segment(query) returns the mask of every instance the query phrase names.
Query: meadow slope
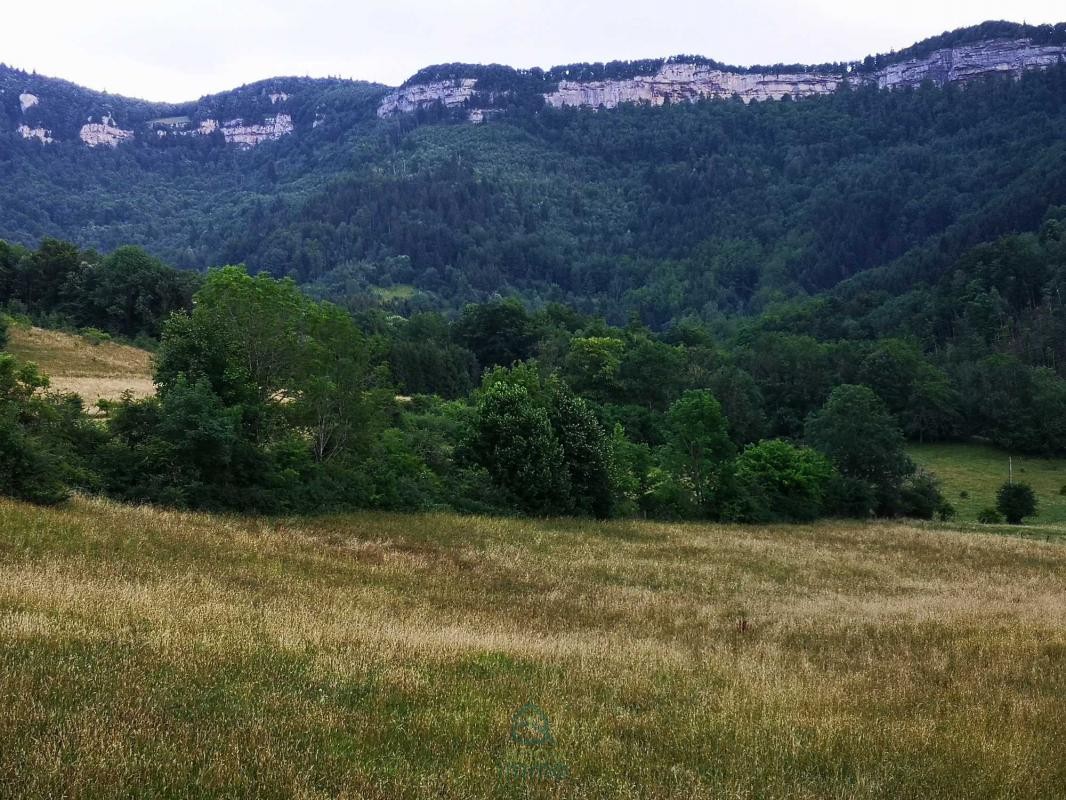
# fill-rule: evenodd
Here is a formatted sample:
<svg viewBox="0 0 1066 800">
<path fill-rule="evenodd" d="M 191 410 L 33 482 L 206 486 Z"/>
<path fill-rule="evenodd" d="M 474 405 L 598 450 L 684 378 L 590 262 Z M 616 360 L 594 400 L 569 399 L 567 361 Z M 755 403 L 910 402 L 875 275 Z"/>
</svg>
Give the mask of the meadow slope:
<svg viewBox="0 0 1066 800">
<path fill-rule="evenodd" d="M 57 511 L 0 501 L 0 797 L 409 797 L 1052 798 L 1066 785 L 1066 547 L 1063 543 L 890 523 L 838 523 L 793 528 L 507 520 L 440 515 L 363 514 L 314 520 L 255 520 L 189 515 L 78 498 Z M 551 744 L 511 738 L 511 715 L 527 701 L 539 705 L 551 723 Z"/>
<path fill-rule="evenodd" d="M 51 389 L 80 395 L 88 408 L 92 408 L 101 399 L 117 401 L 127 390 L 137 397 L 150 396 L 155 390 L 152 378 L 151 352 L 114 341 L 93 342 L 85 336 L 21 324 L 10 326 L 8 351 L 24 362 L 33 362 L 49 377 Z"/>
<path fill-rule="evenodd" d="M 1066 459 L 1023 455 L 976 443 L 909 444 L 908 451 L 916 463 L 931 471 L 941 480 L 946 498 L 957 509 L 959 521 L 975 522 L 981 510 L 996 506 L 996 492 L 1010 477 L 1008 460 L 1013 460 L 1013 480 L 1031 485 L 1038 499 L 1038 513 L 1027 521 L 1037 525 L 1066 526 Z"/>
</svg>

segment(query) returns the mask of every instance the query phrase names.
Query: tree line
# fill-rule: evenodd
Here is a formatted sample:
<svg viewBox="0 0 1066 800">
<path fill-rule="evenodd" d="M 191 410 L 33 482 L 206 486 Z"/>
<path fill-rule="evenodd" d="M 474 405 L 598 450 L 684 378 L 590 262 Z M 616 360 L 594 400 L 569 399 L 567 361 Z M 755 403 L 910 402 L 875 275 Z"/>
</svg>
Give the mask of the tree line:
<svg viewBox="0 0 1066 800">
<path fill-rule="evenodd" d="M 296 513 L 357 508 L 450 509 L 473 512 L 799 522 L 826 516 L 952 516 L 935 477 L 917 468 L 904 451 L 906 440 L 943 441 L 982 436 L 1005 446 L 1037 452 L 1066 452 L 1061 432 L 1066 384 L 1053 370 L 995 349 L 1006 342 L 959 324 L 947 340 L 897 335 L 864 337 L 840 298 L 825 298 L 822 306 L 790 306 L 716 330 L 690 321 L 656 333 L 635 319 L 621 328 L 557 303 L 531 310 L 513 298 L 468 306 L 452 318 L 432 311 L 403 317 L 361 305 L 355 312 L 314 298 L 290 281 L 229 266 L 201 276 L 171 269 L 133 246 L 102 256 L 56 240 L 32 250 L 0 244 L 0 303 L 11 315 L 74 329 L 90 326 L 122 337 L 141 337 L 155 348 L 156 397 L 103 404 L 104 420 L 89 419 L 79 399 L 50 392 L 38 369 L 2 355 L 0 492 L 40 502 L 57 502 L 73 490 L 184 508 L 269 513 Z M 1038 249 L 1036 260 L 1061 265 L 1064 231 L 1055 217 L 1036 236 L 1010 237 L 991 246 L 994 252 L 1027 253 L 1022 242 Z M 981 271 L 990 256 L 981 248 L 958 262 L 959 270 L 1003 281 L 1021 298 L 1048 293 L 1019 287 L 1001 269 Z M 973 402 L 1012 408 L 1019 418 L 1005 428 L 971 411 Z M 1033 328 L 1042 315 L 1014 319 L 1018 330 Z M 971 311 L 964 303 L 955 310 L 964 321 Z"/>
</svg>

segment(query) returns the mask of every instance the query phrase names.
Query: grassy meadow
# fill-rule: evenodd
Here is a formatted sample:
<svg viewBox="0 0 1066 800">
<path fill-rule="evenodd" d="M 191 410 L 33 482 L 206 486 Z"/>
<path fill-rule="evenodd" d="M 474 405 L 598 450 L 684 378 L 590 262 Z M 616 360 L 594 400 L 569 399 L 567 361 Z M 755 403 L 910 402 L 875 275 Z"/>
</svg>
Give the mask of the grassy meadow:
<svg viewBox="0 0 1066 800">
<path fill-rule="evenodd" d="M 154 394 L 155 388 L 152 379 L 151 353 L 139 348 L 111 341 L 95 343 L 88 338 L 75 334 L 35 327 L 25 324 L 13 324 L 9 330 L 8 351 L 23 361 L 32 362 L 48 375 L 53 389 L 79 394 L 90 409 L 101 399 L 118 400 L 127 389 L 137 398 Z"/>
<path fill-rule="evenodd" d="M 995 506 L 997 489 L 1008 480 L 1008 458 L 1013 457 L 1014 481 L 1031 484 L 1039 501 L 1038 515 L 1026 521 L 1038 525 L 1066 525 L 1066 460 L 1014 455 L 994 447 L 977 444 L 915 444 L 908 447 L 909 453 L 916 462 L 935 473 L 942 481 L 945 496 L 957 510 L 959 521 L 974 522 L 982 509 Z"/>
<path fill-rule="evenodd" d="M 437 515 L 366 514 L 305 520 L 242 519 L 177 513 L 80 498 L 51 511 L 0 499 L 0 798 L 228 797 L 369 798 L 458 797 L 663 798 L 1055 798 L 1066 785 L 1066 543 L 890 522 L 759 528 L 626 522 L 532 521 Z M 512 736 L 512 713 L 530 701 L 546 714 L 552 739 Z"/>
</svg>

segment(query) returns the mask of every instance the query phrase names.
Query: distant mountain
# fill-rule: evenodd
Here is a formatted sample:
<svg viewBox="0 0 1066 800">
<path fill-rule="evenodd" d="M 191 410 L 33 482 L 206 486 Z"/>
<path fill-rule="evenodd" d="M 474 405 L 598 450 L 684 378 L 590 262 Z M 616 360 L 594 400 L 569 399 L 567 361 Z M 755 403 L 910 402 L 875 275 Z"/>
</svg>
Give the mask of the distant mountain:
<svg viewBox="0 0 1066 800">
<path fill-rule="evenodd" d="M 498 66 L 448 65 L 426 68 L 398 88 L 333 79 L 275 78 L 183 104 L 152 103 L 86 89 L 0 65 L 0 238 L 31 244 L 53 235 L 107 251 L 132 242 L 181 267 L 198 268 L 239 261 L 299 281 L 332 298 L 405 310 L 450 307 L 500 294 L 518 294 L 534 304 L 561 299 L 623 321 L 634 311 L 657 326 L 685 317 L 753 312 L 784 298 L 823 291 L 864 272 L 933 279 L 965 248 L 1002 234 L 1036 229 L 1050 208 L 1066 201 L 1066 26 L 1028 26 L 996 22 L 944 34 L 903 50 L 853 63 L 734 68 L 698 56 L 522 70 Z"/>
<path fill-rule="evenodd" d="M 513 106 L 610 108 L 629 102 L 655 105 L 736 96 L 748 102 L 829 94 L 845 86 L 875 85 L 881 88 L 915 88 L 927 81 L 940 85 L 1005 74 L 1017 77 L 1026 71 L 1051 67 L 1066 58 L 1066 24 L 1037 26 L 1004 22 L 990 22 L 927 39 L 900 52 L 867 57 L 864 61 L 815 65 L 729 66 L 701 56 L 676 56 L 665 59 L 557 66 L 548 70 L 523 70 L 497 65 L 452 64 L 426 67 L 393 91 L 374 84 L 341 80 L 285 77 L 269 79 L 185 103 L 157 103 L 85 89 L 74 84 L 0 65 L 0 122 L 3 130 L 46 143 L 79 139 L 88 146 L 116 145 L 139 138 L 215 137 L 246 148 L 323 125 L 331 113 L 360 105 L 368 93 L 382 93 L 377 115 L 385 117 L 438 107 L 463 110 L 474 122 Z"/>
</svg>

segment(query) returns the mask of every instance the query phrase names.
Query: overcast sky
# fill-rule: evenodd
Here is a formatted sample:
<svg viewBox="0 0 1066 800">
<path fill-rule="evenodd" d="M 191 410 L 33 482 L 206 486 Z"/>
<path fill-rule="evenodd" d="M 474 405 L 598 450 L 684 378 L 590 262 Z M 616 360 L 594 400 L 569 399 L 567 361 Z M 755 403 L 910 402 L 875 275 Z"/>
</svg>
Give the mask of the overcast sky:
<svg viewBox="0 0 1066 800">
<path fill-rule="evenodd" d="M 730 0 L 615 0 L 591 3 L 578 0 L 109 0 L 32 0 L 6 3 L 0 61 L 108 91 L 155 100 L 183 101 L 274 75 L 341 76 L 395 85 L 425 65 L 456 61 L 547 67 L 562 63 L 699 54 L 730 63 L 812 63 L 858 59 L 870 53 L 899 49 L 934 34 L 991 18 L 1037 23 L 1066 21 L 1064 0 L 894 0 L 890 3 L 865 3 L 854 0 L 763 0 L 751 4 Z"/>
</svg>

